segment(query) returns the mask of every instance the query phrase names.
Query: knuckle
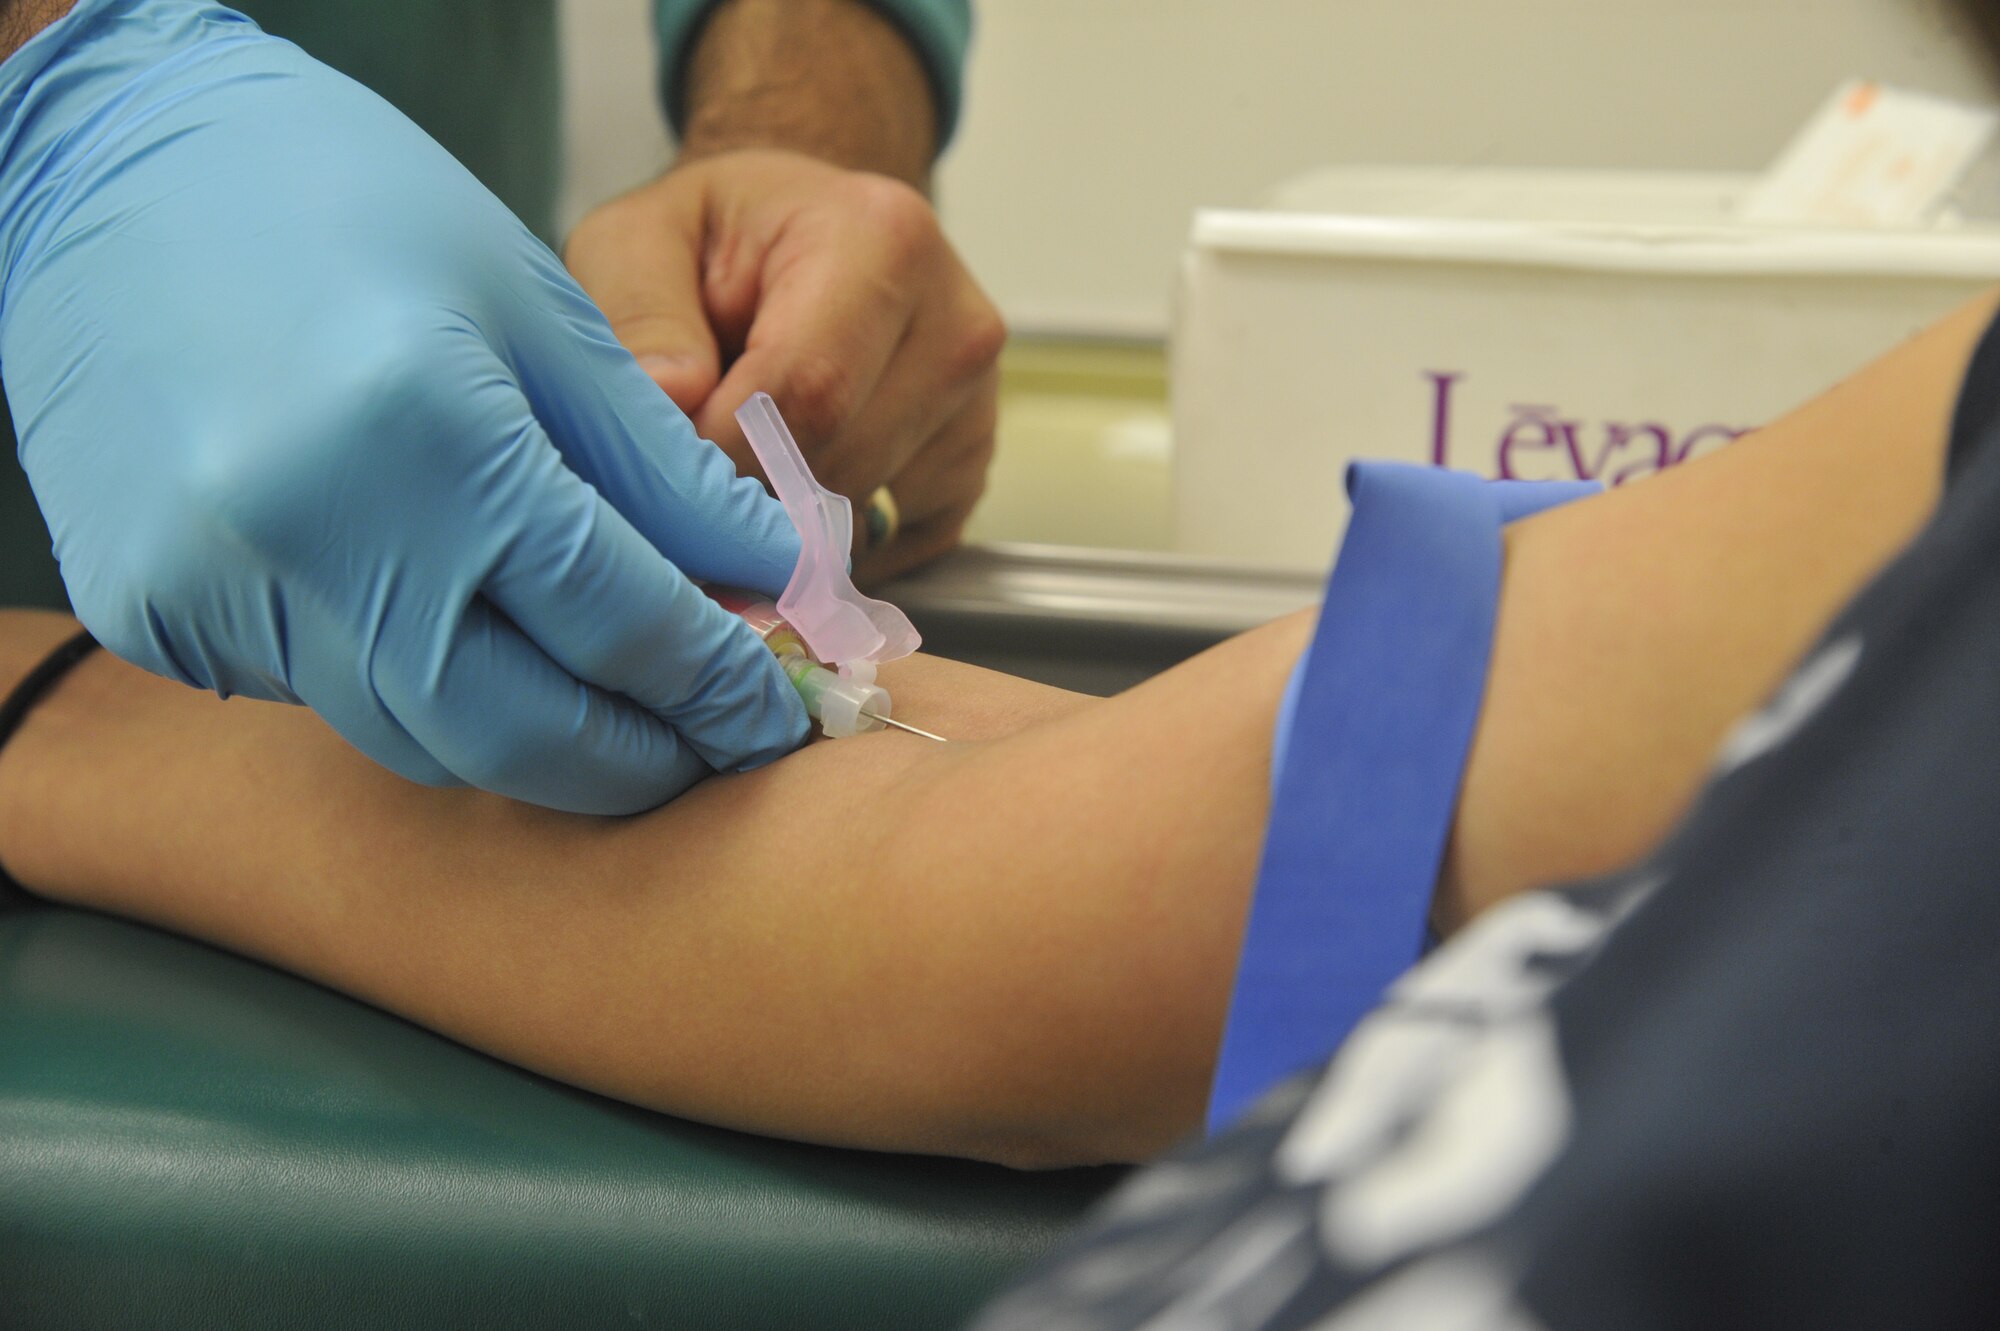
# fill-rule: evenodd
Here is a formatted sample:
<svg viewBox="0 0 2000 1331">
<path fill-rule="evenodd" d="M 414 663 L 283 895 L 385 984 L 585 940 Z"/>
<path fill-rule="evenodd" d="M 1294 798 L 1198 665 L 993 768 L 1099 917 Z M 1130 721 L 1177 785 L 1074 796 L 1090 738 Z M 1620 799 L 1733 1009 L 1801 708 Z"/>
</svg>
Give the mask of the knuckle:
<svg viewBox="0 0 2000 1331">
<path fill-rule="evenodd" d="M 782 410 L 788 422 L 803 436 L 802 442 L 823 442 L 832 437 L 851 415 L 857 403 L 857 388 L 853 369 L 838 357 L 821 352 L 804 354 L 791 368 L 786 378 Z"/>
<path fill-rule="evenodd" d="M 566 265 L 581 260 L 587 264 L 605 250 L 621 254 L 632 242 L 643 243 L 645 238 L 671 225 L 673 203 L 679 192 L 672 174 L 613 198 L 585 212 L 564 240 L 561 256 Z"/>
<path fill-rule="evenodd" d="M 1008 329 L 998 310 L 982 298 L 978 307 L 961 320 L 946 348 L 946 368 L 955 378 L 968 379 L 984 374 L 995 367 L 1008 337 Z"/>
<path fill-rule="evenodd" d="M 231 535 L 259 544 L 258 538 L 284 523 L 287 513 L 318 486 L 312 474 L 323 451 L 311 433 L 283 434 L 252 427 L 215 430 L 193 444 L 182 480 L 189 536 Z"/>
<path fill-rule="evenodd" d="M 267 422 L 279 436 L 299 440 L 304 446 L 341 447 L 361 441 L 361 431 L 406 433 L 433 425 L 448 376 L 442 373 L 439 328 L 421 313 L 398 311 L 356 316 L 335 337 L 334 349 L 300 365 L 300 381 L 309 390 L 281 406 L 282 418 Z"/>
<path fill-rule="evenodd" d="M 258 549 L 287 538 L 301 521 L 319 523 L 366 478 L 368 488 L 379 490 L 409 478 L 382 475 L 377 465 L 413 457 L 410 440 L 433 445 L 451 438 L 439 409 L 437 378 L 423 372 L 434 351 L 416 320 L 373 323 L 342 341 L 342 353 L 302 362 L 298 378 L 306 393 L 273 395 L 269 405 L 208 426 L 189 442 L 179 479 L 190 514 Z"/>
<path fill-rule="evenodd" d="M 847 449 L 826 456 L 816 472 L 817 477 L 826 488 L 849 498 L 857 504 L 865 502 L 867 497 L 883 480 L 880 461 L 858 450 Z"/>
<path fill-rule="evenodd" d="M 985 484 L 986 477 L 997 451 L 997 405 L 989 400 L 968 408 L 938 444 L 937 460 L 949 469 L 949 475 L 960 479 L 959 489 L 975 492 Z"/>
<path fill-rule="evenodd" d="M 563 240 L 560 257 L 566 266 L 574 269 L 580 259 L 587 263 L 603 245 L 616 243 L 630 224 L 628 218 L 631 208 L 627 200 L 622 198 L 612 200 L 584 214 Z"/>
<path fill-rule="evenodd" d="M 210 545 L 204 538 L 234 539 L 254 550 L 266 552 L 310 515 L 328 505 L 337 455 L 327 436 L 306 431 L 281 433 L 257 430 L 239 430 L 213 434 L 198 444 L 185 479 L 190 544 Z"/>
<path fill-rule="evenodd" d="M 575 272 L 580 257 L 587 261 L 598 246 L 600 234 L 613 224 L 604 216 L 605 209 L 601 208 L 585 214 L 562 240 L 559 256 L 566 267 Z"/>
<path fill-rule="evenodd" d="M 851 185 L 855 210 L 899 257 L 912 258 L 934 248 L 942 242 L 942 232 L 937 216 L 928 199 L 910 184 L 884 176 L 864 174 L 855 176 Z"/>
</svg>

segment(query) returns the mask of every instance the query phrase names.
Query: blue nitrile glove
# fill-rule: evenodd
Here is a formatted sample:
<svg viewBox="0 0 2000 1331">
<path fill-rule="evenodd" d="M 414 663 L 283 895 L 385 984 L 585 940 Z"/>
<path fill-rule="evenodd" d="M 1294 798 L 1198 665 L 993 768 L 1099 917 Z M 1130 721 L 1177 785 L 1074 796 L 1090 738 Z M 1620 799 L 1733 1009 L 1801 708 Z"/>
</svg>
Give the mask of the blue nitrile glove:
<svg viewBox="0 0 2000 1331">
<path fill-rule="evenodd" d="M 780 507 L 705 442 L 627 354 L 558 261 L 455 161 L 385 102 L 224 8 L 194 0 L 85 0 L 0 68 L 0 364 L 29 474 L 79 617 L 113 652 L 159 673 L 215 691 L 307 703 L 361 751 L 416 781 L 471 784 L 562 809 L 625 813 L 663 802 L 708 772 L 757 766 L 800 744 L 809 726 L 799 699 L 754 633 L 703 595 L 683 573 L 775 593 L 786 582 L 799 547 Z"/>
</svg>

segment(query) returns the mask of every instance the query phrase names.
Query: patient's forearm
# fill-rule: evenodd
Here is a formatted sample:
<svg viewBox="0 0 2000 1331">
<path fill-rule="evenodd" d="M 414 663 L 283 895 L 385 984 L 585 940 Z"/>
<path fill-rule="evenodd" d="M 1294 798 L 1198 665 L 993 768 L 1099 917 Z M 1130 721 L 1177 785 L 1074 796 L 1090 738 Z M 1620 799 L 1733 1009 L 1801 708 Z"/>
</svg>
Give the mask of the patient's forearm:
<svg viewBox="0 0 2000 1331">
<path fill-rule="evenodd" d="M 528 1066 L 640 1102 L 737 1126 L 821 1140 L 1040 1163 L 1146 1155 L 1196 1123 L 1215 1051 L 1261 836 L 1275 703 L 1309 627 L 1299 616 L 1236 639 L 1116 699 L 1091 701 L 948 662 L 916 660 L 886 673 L 902 714 L 962 741 L 945 748 L 889 733 L 819 745 L 754 774 L 713 780 L 654 815 L 619 821 L 568 817 L 463 791 L 420 790 L 370 765 L 302 710 L 204 697 L 99 657 L 52 693 L 0 757 L 0 856 L 28 883 L 56 897 L 160 922 L 310 974 Z M 1491 675 L 1457 810 L 1437 910 L 1448 927 L 1509 893 L 1641 855 L 1684 809 L 1727 725 L 1766 694 L 1832 613 L 1915 529 L 1934 504 L 1950 406 L 1991 300 L 1966 310 L 1791 416 L 1698 464 L 1519 523 L 1510 533 Z M 17 680 L 69 627 L 58 616 L 0 615 L 0 679 Z"/>
<path fill-rule="evenodd" d="M 920 659 L 884 672 L 903 714 L 961 740 L 947 747 L 890 733 L 818 745 L 752 775 L 715 779 L 651 816 L 609 821 L 556 814 L 469 792 L 418 789 L 363 760 L 302 709 L 202 696 L 99 656 L 40 706 L 0 762 L 0 851 L 15 874 L 53 897 L 162 923 L 303 972 L 527 1066 L 629 1099 L 733 1126 L 840 1143 L 988 1156 L 1020 1164 L 1137 1157 L 1162 1147 L 1196 1121 L 1214 1051 L 1264 818 L 1265 774 L 1276 698 L 1306 629 L 1301 619 L 1242 638 L 1120 699 L 1097 702 L 948 662 Z M 67 623 L 15 615 L 13 678 Z M 1192 704 L 1218 694 L 1237 700 L 1226 710 Z"/>
</svg>

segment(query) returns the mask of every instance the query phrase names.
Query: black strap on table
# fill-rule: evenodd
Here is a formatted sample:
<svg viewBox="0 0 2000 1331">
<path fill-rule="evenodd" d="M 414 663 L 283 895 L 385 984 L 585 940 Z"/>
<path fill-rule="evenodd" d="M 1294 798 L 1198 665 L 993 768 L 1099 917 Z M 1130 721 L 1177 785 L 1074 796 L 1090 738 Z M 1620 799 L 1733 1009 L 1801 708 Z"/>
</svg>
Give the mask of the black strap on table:
<svg viewBox="0 0 2000 1331">
<path fill-rule="evenodd" d="M 0 703 L 0 750 L 4 747 L 39 700 L 46 694 L 77 664 L 100 645 L 88 631 L 79 631 L 52 650 Z M 0 900 L 22 900 L 31 899 L 24 889 L 10 877 L 0 864 Z"/>
</svg>

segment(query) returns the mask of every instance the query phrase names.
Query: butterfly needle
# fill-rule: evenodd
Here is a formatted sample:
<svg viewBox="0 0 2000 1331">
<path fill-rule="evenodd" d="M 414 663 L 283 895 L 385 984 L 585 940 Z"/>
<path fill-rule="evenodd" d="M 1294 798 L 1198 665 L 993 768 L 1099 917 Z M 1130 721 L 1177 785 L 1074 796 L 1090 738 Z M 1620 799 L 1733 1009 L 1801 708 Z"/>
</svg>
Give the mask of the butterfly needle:
<svg viewBox="0 0 2000 1331">
<path fill-rule="evenodd" d="M 906 732 L 941 743 L 948 743 L 944 738 L 928 731 L 912 726 L 904 722 L 862 708 L 860 715 Z"/>
</svg>

